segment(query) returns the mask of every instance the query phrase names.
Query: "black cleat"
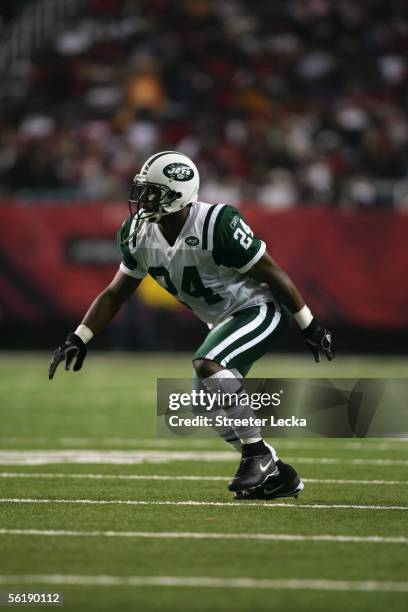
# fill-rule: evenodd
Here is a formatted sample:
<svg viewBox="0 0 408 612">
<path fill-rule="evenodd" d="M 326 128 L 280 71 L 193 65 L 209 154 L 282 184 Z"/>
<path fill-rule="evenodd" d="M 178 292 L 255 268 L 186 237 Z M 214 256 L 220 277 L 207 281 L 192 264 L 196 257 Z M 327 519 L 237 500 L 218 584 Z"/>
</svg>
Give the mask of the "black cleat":
<svg viewBox="0 0 408 612">
<path fill-rule="evenodd" d="M 270 500 L 283 497 L 293 497 L 297 498 L 304 488 L 304 484 L 293 467 L 278 460 L 276 464 L 278 472 L 269 475 L 266 481 L 254 488 L 251 488 L 235 492 L 235 500 L 248 500 L 253 499 Z"/>
<path fill-rule="evenodd" d="M 252 457 L 242 457 L 238 470 L 228 486 L 229 490 L 236 492 L 255 488 L 265 483 L 268 478 L 279 473 L 278 469 L 271 452 L 268 452 L 264 454 Z"/>
</svg>

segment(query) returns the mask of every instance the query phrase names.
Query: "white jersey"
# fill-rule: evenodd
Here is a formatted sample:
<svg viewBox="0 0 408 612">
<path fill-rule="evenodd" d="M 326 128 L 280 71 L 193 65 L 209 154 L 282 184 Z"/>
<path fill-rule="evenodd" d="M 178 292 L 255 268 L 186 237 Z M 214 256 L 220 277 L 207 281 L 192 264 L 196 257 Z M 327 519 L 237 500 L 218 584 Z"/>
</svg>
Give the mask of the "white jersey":
<svg viewBox="0 0 408 612">
<path fill-rule="evenodd" d="M 188 216 L 174 244 L 169 245 L 158 224 L 145 222 L 134 237 L 135 217 L 127 218 L 118 233 L 118 241 L 122 254 L 121 272 L 140 280 L 149 273 L 159 284 L 184 304 L 191 308 L 196 315 L 211 327 L 238 311 L 267 302 L 275 302 L 268 285 L 257 283 L 245 273 L 262 257 L 266 249 L 265 243 L 254 235 L 237 210 L 231 206 L 223 204 L 212 205 L 195 201 L 190 207 Z"/>
</svg>

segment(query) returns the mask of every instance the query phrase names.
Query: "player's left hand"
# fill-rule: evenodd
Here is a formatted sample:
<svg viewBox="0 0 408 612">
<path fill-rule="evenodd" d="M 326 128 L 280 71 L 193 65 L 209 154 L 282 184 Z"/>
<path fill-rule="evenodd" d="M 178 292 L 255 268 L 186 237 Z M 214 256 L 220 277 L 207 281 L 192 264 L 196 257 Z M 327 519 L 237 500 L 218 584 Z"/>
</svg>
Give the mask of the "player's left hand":
<svg viewBox="0 0 408 612">
<path fill-rule="evenodd" d="M 321 361 L 321 354 L 324 353 L 329 361 L 333 360 L 335 356 L 335 352 L 332 345 L 332 335 L 330 331 L 320 325 L 314 317 L 308 327 L 303 330 L 303 334 L 307 344 L 313 355 L 317 363 Z"/>
<path fill-rule="evenodd" d="M 65 361 L 65 370 L 69 370 L 74 360 L 73 370 L 76 371 L 80 370 L 87 353 L 86 345 L 79 336 L 74 333 L 70 333 L 67 338 L 66 342 L 55 350 L 53 354 L 50 362 L 48 375 L 50 380 L 52 379 L 59 364 L 63 361 Z"/>
</svg>

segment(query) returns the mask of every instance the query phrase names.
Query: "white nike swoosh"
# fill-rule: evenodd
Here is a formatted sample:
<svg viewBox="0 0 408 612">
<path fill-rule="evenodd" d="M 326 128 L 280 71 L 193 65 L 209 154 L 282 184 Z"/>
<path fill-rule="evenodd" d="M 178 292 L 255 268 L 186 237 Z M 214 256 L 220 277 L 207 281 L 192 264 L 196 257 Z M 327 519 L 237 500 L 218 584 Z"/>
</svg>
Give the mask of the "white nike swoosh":
<svg viewBox="0 0 408 612">
<path fill-rule="evenodd" d="M 273 459 L 272 457 L 271 460 L 265 465 L 260 464 L 260 468 L 261 472 L 265 472 L 268 468 L 271 463 L 272 463 Z"/>
</svg>

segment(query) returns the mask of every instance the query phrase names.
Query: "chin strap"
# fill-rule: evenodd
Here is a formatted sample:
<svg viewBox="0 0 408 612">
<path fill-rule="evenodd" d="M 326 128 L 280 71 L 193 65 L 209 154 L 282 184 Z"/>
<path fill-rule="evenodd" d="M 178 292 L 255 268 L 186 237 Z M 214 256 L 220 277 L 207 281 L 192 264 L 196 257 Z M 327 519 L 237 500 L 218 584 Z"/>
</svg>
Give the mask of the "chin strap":
<svg viewBox="0 0 408 612">
<path fill-rule="evenodd" d="M 141 222 L 144 221 L 140 218 L 137 218 L 135 228 L 133 232 L 127 237 L 123 240 L 122 239 L 121 244 L 127 243 L 128 242 L 134 238 L 136 238 L 138 232 L 140 228 Z"/>
<path fill-rule="evenodd" d="M 136 213 L 137 217 L 136 218 L 136 224 L 133 232 L 122 241 L 121 244 L 128 242 L 136 237 L 143 223 L 150 220 L 150 216 L 151 217 L 157 216 L 158 212 L 156 212 L 150 215 L 144 216 L 140 214 Z M 158 223 L 162 217 L 170 214 L 164 211 L 160 213 L 160 216 L 158 220 L 150 222 Z"/>
<path fill-rule="evenodd" d="M 135 227 L 132 233 L 119 244 L 123 244 L 131 240 L 136 237 L 137 233 L 138 233 L 143 222 L 150 221 L 150 217 L 154 217 L 159 214 L 161 216 L 155 221 L 151 221 L 153 223 L 159 223 L 162 217 L 167 216 L 174 213 L 179 211 L 167 211 L 161 206 L 161 210 L 155 212 L 150 215 L 143 216 L 143 209 L 139 212 L 135 213 L 137 218 Z M 186 207 L 182 206 L 179 210 Z M 186 205 L 189 206 L 189 204 Z"/>
</svg>

